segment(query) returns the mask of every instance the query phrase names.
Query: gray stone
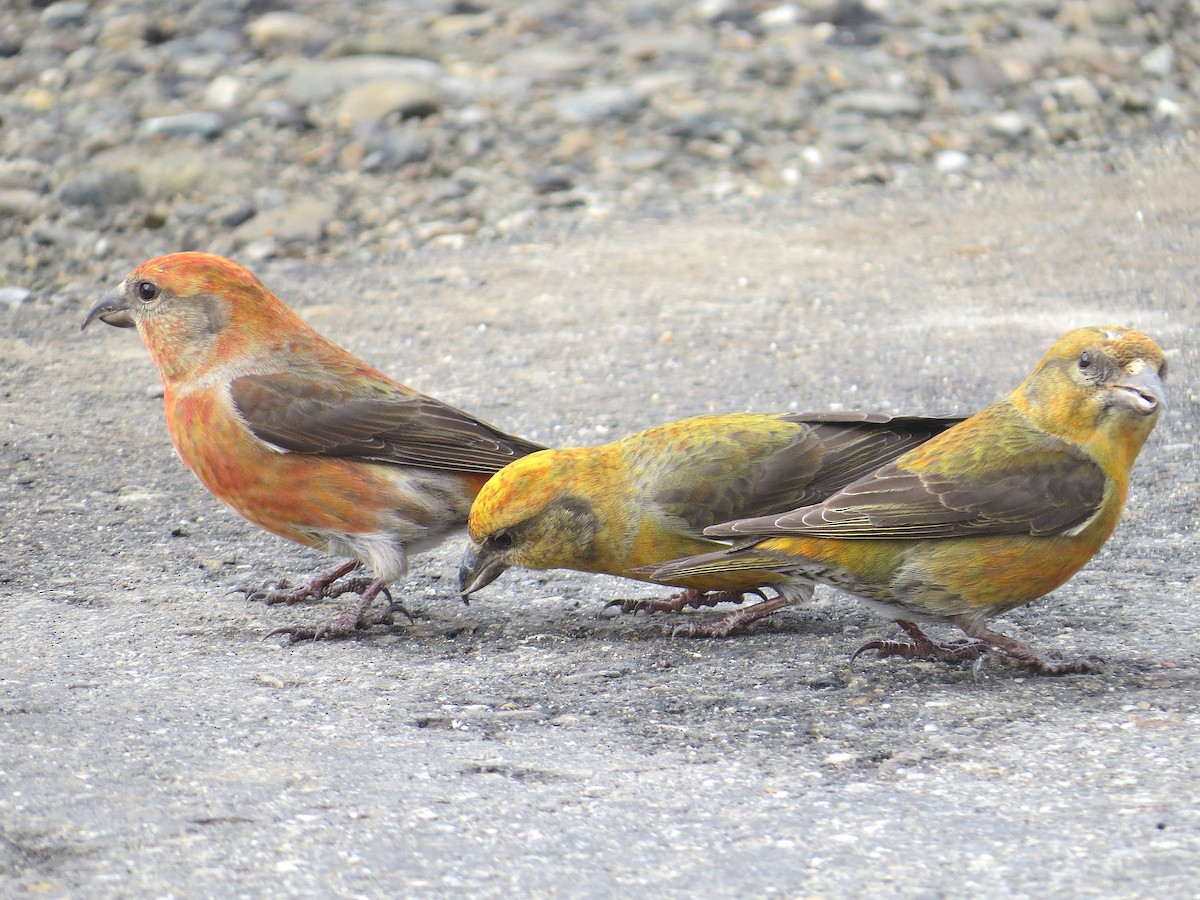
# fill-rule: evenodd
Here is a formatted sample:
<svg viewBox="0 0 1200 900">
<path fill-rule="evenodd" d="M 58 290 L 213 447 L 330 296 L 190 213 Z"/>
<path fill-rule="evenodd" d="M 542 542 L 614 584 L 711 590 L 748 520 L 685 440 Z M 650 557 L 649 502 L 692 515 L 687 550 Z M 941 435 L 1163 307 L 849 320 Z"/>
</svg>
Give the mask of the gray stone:
<svg viewBox="0 0 1200 900">
<path fill-rule="evenodd" d="M 1101 96 L 1095 85 L 1089 80 L 1082 76 L 1073 76 L 1055 80 L 1050 84 L 1050 88 L 1054 94 L 1068 100 L 1077 107 L 1083 109 L 1090 109 L 1099 106 L 1102 102 Z"/>
<path fill-rule="evenodd" d="M 1011 139 L 1021 136 L 1029 130 L 1030 124 L 1023 114 L 1014 110 L 1007 110 L 991 116 L 987 121 L 986 127 L 989 132 L 1000 137 Z"/>
<path fill-rule="evenodd" d="M 138 13 L 119 15 L 104 20 L 96 40 L 96 45 L 104 49 L 124 53 L 138 51 L 146 46 L 145 36 L 150 23 L 146 16 Z"/>
<path fill-rule="evenodd" d="M 478 13 L 468 13 L 448 15 L 434 20 L 428 25 L 431 35 L 440 40 L 457 41 L 473 36 L 485 33 L 495 25 L 495 13 L 486 11 Z"/>
<path fill-rule="evenodd" d="M 939 172 L 952 173 L 963 171 L 970 166 L 971 160 L 970 156 L 963 152 L 955 150 L 944 150 L 937 154 L 934 161 L 935 167 Z"/>
<path fill-rule="evenodd" d="M 259 51 L 272 52 L 287 49 L 296 49 L 324 45 L 332 39 L 334 32 L 326 25 L 309 16 L 289 11 L 273 11 L 263 15 L 248 24 L 245 29 L 252 46 Z"/>
<path fill-rule="evenodd" d="M 948 73 L 953 84 L 960 89 L 974 91 L 991 92 L 1007 86 L 1009 81 L 1001 67 L 994 62 L 974 56 L 966 55 L 953 58 L 948 67 Z"/>
<path fill-rule="evenodd" d="M 34 159 L 19 158 L 0 162 L 0 188 L 44 188 L 47 182 L 47 175 L 49 170 L 46 164 Z"/>
<path fill-rule="evenodd" d="M 632 150 L 621 155 L 618 159 L 619 165 L 627 171 L 636 172 L 646 172 L 657 168 L 667 161 L 667 156 L 665 152 L 651 148 L 645 148 Z"/>
<path fill-rule="evenodd" d="M 144 120 L 139 129 L 140 133 L 147 136 L 162 135 L 173 137 L 187 137 L 196 136 L 208 139 L 216 138 L 224 128 L 224 118 L 217 112 L 199 111 L 167 116 L 156 117 Z"/>
<path fill-rule="evenodd" d="M 730 15 L 736 11 L 738 5 L 736 0 L 697 0 L 692 7 L 692 13 L 698 19 L 704 22 L 712 22 Z"/>
<path fill-rule="evenodd" d="M 294 201 L 258 214 L 234 230 L 234 239 L 248 244 L 265 239 L 270 239 L 279 242 L 315 242 L 323 236 L 326 225 L 334 217 L 337 208 L 335 202 L 311 197 L 302 197 Z"/>
<path fill-rule="evenodd" d="M 925 107 L 921 97 L 902 92 L 869 90 L 843 92 L 830 99 L 829 104 L 835 110 L 846 112 L 855 112 L 872 117 L 919 116 Z"/>
<path fill-rule="evenodd" d="M 1175 64 L 1175 50 L 1170 44 L 1162 44 L 1144 55 L 1139 62 L 1140 69 L 1147 73 L 1162 78 L 1168 77 L 1173 71 Z"/>
<path fill-rule="evenodd" d="M 191 147 L 168 144 L 156 144 L 141 146 L 113 148 L 93 157 L 92 163 L 98 170 L 135 176 L 143 191 L 151 197 L 165 197 L 192 192 L 214 195 L 239 190 L 241 185 L 253 180 L 255 170 L 250 161 L 244 158 L 220 155 Z"/>
<path fill-rule="evenodd" d="M 499 61 L 498 68 L 508 74 L 526 77 L 536 81 L 551 80 L 585 69 L 595 61 L 593 56 L 573 48 L 541 45 L 522 49 L 512 52 Z"/>
<path fill-rule="evenodd" d="M 132 171 L 98 171 L 94 170 L 82 173 L 66 183 L 59 189 L 59 198 L 70 206 L 102 208 L 127 203 L 142 195 L 142 188 L 138 178 Z"/>
<path fill-rule="evenodd" d="M 335 116 L 336 124 L 346 131 L 361 125 L 376 123 L 393 114 L 403 118 L 428 116 L 440 109 L 443 101 L 437 91 L 425 84 L 419 82 L 395 80 L 375 80 L 351 89 L 340 101 Z"/>
<path fill-rule="evenodd" d="M 1095 23 L 1101 25 L 1121 25 L 1128 21 L 1137 11 L 1133 0 L 1089 0 L 1088 6 L 1091 19 Z"/>
<path fill-rule="evenodd" d="M 240 105 L 246 92 L 246 85 L 242 80 L 230 75 L 219 75 L 211 80 L 205 89 L 203 97 L 205 105 L 215 110 L 231 110 Z"/>
<path fill-rule="evenodd" d="M 417 58 L 368 55 L 316 61 L 303 60 L 294 63 L 283 85 L 284 98 L 294 103 L 305 105 L 329 98 L 356 86 L 378 80 L 412 81 L 433 85 L 442 77 L 442 69 L 437 63 Z"/>
<path fill-rule="evenodd" d="M 1167 120 L 1180 121 L 1185 120 L 1187 116 L 1186 112 L 1182 106 L 1177 102 L 1167 97 L 1159 97 L 1155 103 L 1154 112 L 1155 119 L 1161 121 Z"/>
<path fill-rule="evenodd" d="M 33 292 L 27 288 L 14 286 L 0 287 L 0 306 L 10 310 L 14 310 L 29 300 L 32 296 Z"/>
<path fill-rule="evenodd" d="M 23 221 L 29 221 L 35 218 L 43 211 L 45 204 L 42 194 L 26 189 L 14 188 L 12 189 L 0 189 L 0 217 L 9 217 Z"/>
<path fill-rule="evenodd" d="M 627 88 L 613 86 L 593 88 L 562 96 L 555 101 L 555 109 L 560 119 L 573 123 L 594 123 L 608 119 L 631 118 L 642 106 L 644 101 L 634 92 Z"/>
<path fill-rule="evenodd" d="M 432 145 L 429 139 L 423 135 L 406 129 L 387 129 L 374 134 L 366 141 L 366 153 L 360 167 L 365 172 L 390 171 L 425 160 L 429 157 L 432 151 Z"/>
<path fill-rule="evenodd" d="M 52 3 L 43 10 L 40 18 L 43 23 L 52 27 L 71 26 L 81 25 L 87 20 L 88 2 L 58 2 Z"/>
</svg>

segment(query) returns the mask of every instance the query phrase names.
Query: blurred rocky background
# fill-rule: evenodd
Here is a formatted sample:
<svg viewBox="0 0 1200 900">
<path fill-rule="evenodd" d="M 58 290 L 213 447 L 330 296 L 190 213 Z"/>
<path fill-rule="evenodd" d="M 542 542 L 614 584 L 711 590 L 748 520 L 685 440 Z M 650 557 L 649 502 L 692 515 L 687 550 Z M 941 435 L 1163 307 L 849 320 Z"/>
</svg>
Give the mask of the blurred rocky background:
<svg viewBox="0 0 1200 900">
<path fill-rule="evenodd" d="M 1200 3 L 1151 0 L 800 0 L 796 2 L 597 0 L 406 0 L 349 3 L 212 0 L 159 2 L 3 0 L 0 4 L 0 307 L 78 299 L 129 265 L 161 252 L 207 248 L 252 265 L 273 257 L 373 259 L 376 255 L 526 236 L 615 217 L 679 215 L 696 203 L 826 202 L 891 181 L 933 176 L 969 186 L 1044 153 L 1126 146 L 1145 138 L 1187 139 L 1200 97 Z"/>
</svg>

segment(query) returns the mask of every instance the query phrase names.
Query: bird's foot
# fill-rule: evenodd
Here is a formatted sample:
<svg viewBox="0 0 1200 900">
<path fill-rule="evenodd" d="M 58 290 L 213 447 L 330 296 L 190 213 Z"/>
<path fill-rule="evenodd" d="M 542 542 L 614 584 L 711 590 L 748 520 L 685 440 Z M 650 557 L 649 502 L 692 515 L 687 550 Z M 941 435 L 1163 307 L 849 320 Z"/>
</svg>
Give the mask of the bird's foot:
<svg viewBox="0 0 1200 900">
<path fill-rule="evenodd" d="M 642 612 L 649 614 L 664 612 L 677 613 L 689 608 L 713 607 L 723 602 L 742 603 L 747 595 L 756 595 L 766 601 L 766 596 L 757 590 L 743 591 L 713 591 L 703 592 L 696 589 L 688 589 L 664 599 L 636 598 L 609 601 L 604 608 L 620 607 L 622 613 L 626 614 Z"/>
<path fill-rule="evenodd" d="M 274 605 L 282 603 L 290 605 L 308 599 L 319 599 L 339 596 L 344 593 L 353 591 L 360 594 L 369 588 L 373 580 L 365 577 L 354 578 L 342 585 L 334 586 L 335 582 L 359 566 L 358 560 L 350 560 L 327 572 L 318 575 L 306 582 L 294 586 L 285 578 L 272 586 L 252 587 L 245 585 L 234 588 L 234 592 L 244 592 L 247 600 Z"/>
<path fill-rule="evenodd" d="M 910 636 L 911 641 L 876 640 L 864 644 L 855 650 L 849 661 L 850 666 L 864 652 L 875 651 L 878 658 L 901 657 L 946 662 L 959 662 L 978 659 L 988 653 L 988 645 L 981 640 L 969 639 L 940 643 L 928 637 L 915 623 L 905 620 L 898 620 L 897 624 Z"/>
<path fill-rule="evenodd" d="M 1004 655 L 1004 659 L 998 660 L 999 664 L 1007 668 L 1022 670 L 1041 675 L 1094 674 L 1104 671 L 1105 665 L 1103 660 L 1096 658 L 1059 659 L 1042 655 L 1024 643 L 989 629 L 983 628 L 976 630 L 975 636 L 999 649 Z"/>
<path fill-rule="evenodd" d="M 730 613 L 718 619 L 707 622 L 686 623 L 663 629 L 666 635 L 672 637 L 694 637 L 723 638 L 729 635 L 742 632 L 753 622 L 765 617 L 791 604 L 791 600 L 782 595 L 770 599 L 766 599 Z"/>
<path fill-rule="evenodd" d="M 273 629 L 265 636 L 287 635 L 289 646 L 304 641 L 333 640 L 351 637 L 361 630 L 366 630 L 377 625 L 390 625 L 394 623 L 393 612 L 398 609 L 412 620 L 411 616 L 401 604 L 396 602 L 382 582 L 374 580 L 355 602 L 333 621 L 320 626 L 294 626 Z M 368 617 L 367 612 L 372 602 L 381 592 L 389 600 L 388 605 L 382 613 L 373 617 Z"/>
</svg>

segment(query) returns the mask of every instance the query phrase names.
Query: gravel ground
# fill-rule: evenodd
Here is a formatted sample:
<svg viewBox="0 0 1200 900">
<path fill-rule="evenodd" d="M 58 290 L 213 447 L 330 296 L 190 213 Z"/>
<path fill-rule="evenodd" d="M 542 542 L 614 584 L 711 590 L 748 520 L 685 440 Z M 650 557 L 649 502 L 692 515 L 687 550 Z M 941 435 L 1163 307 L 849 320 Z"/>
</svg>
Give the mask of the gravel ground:
<svg viewBox="0 0 1200 900">
<path fill-rule="evenodd" d="M 736 4 L 358 4 L 351 20 L 334 5 L 201 3 L 24 3 L 0 21 L 0 584 L 0 894 L 7 896 L 602 896 L 642 889 L 663 896 L 1190 896 L 1200 875 L 1197 673 L 1200 472 L 1196 273 L 1195 8 L 1188 4 L 989 2 L 822 7 Z M 1118 322 L 1150 332 L 1169 354 L 1171 406 L 1137 464 L 1127 516 L 1109 545 L 1068 585 L 997 624 L 1045 651 L 1103 656 L 1105 674 L 1046 679 L 895 660 L 845 664 L 854 646 L 891 630 L 833 592 L 725 642 L 667 639 L 660 620 L 606 615 L 605 600 L 659 594 L 648 586 L 577 574 L 508 572 L 464 608 L 452 593 L 460 540 L 418 558 L 401 594 L 417 620 L 346 642 L 285 647 L 261 636 L 278 625 L 329 620 L 338 601 L 281 609 L 245 603 L 230 587 L 314 570 L 329 562 L 256 530 L 212 500 L 179 464 L 164 433 L 158 377 L 135 336 L 112 328 L 77 332 L 86 308 L 136 261 L 185 246 L 221 250 L 245 262 L 322 331 L 410 385 L 546 444 L 592 443 L 699 411 L 852 408 L 967 413 L 1009 391 L 1058 335 L 1077 325 Z"/>
<path fill-rule="evenodd" d="M 1127 516 L 1111 542 L 1081 574 L 1050 597 L 1002 618 L 1002 628 L 1049 651 L 1099 654 L 1110 666 L 1102 675 L 1031 679 L 899 660 L 845 665 L 854 646 L 889 629 L 832 592 L 735 640 L 695 641 L 662 637 L 660 620 L 604 615 L 604 600 L 656 593 L 646 586 L 567 573 L 508 573 L 464 608 L 452 594 L 459 541 L 419 558 L 403 594 L 417 621 L 347 642 L 286 648 L 261 636 L 277 625 L 331 618 L 335 602 L 269 610 L 227 593 L 232 584 L 311 570 L 328 562 L 255 530 L 209 498 L 175 459 L 163 431 L 156 376 L 138 340 L 115 328 L 77 333 L 86 305 L 29 303 L 10 316 L 0 341 L 3 486 L 0 673 L 0 891 L 9 896 L 607 895 L 642 888 L 660 895 L 1187 896 L 1198 874 L 1196 585 L 1200 507 L 1194 246 L 1200 191 L 1194 151 L 1144 149 L 1136 153 L 1030 163 L 1023 176 L 971 191 L 885 187 L 829 207 L 760 204 L 755 210 L 610 226 L 539 242 L 424 251 L 370 265 L 269 260 L 259 274 L 331 336 L 412 384 L 547 443 L 590 442 L 700 410 L 850 406 L 890 410 L 969 411 L 1008 391 L 1059 334 L 1077 324 L 1118 320 L 1150 331 L 1170 354 L 1172 406 L 1138 462 Z"/>
</svg>

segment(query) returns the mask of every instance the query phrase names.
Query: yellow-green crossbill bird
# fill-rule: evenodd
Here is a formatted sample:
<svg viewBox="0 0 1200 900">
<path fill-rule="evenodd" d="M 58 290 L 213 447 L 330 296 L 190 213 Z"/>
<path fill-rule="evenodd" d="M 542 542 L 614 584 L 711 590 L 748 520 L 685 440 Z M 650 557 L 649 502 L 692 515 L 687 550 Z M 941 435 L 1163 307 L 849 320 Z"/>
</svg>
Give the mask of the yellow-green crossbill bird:
<svg viewBox="0 0 1200 900">
<path fill-rule="evenodd" d="M 961 420 L 956 417 L 891 417 L 877 414 L 708 414 L 662 425 L 603 446 L 539 451 L 510 464 L 490 479 L 473 503 L 469 519 L 470 544 L 458 576 L 464 598 L 488 584 L 510 566 L 538 569 L 563 568 L 655 581 L 638 569 L 728 545 L 702 536 L 705 527 L 734 517 L 756 515 L 818 501 Z M 624 610 L 660 611 L 712 605 L 755 592 L 765 599 L 713 623 L 682 626 L 674 633 L 720 637 L 786 605 L 810 598 L 813 587 L 769 570 L 744 571 L 673 581 L 686 592 L 666 601 L 625 601 Z M 768 601 L 760 590 L 769 585 L 780 593 Z"/>
<path fill-rule="evenodd" d="M 861 648 L 881 655 L 950 660 L 977 658 L 996 647 L 1013 663 L 1049 674 L 1093 671 L 1088 660 L 1055 661 L 987 627 L 989 617 L 1035 600 L 1063 584 L 1091 559 L 1115 530 L 1127 495 L 1130 469 L 1165 404 L 1166 363 L 1161 349 L 1143 333 L 1115 325 L 1072 330 L 1055 344 L 1025 381 L 1009 396 L 820 502 L 783 514 L 733 521 L 705 529 L 711 537 L 754 537 L 728 549 L 670 563 L 647 573 L 659 581 L 682 584 L 706 577 L 735 577 L 740 572 L 772 572 L 806 582 L 827 583 L 857 596 L 899 623 L 913 641 L 874 641 Z M 952 621 L 974 640 L 941 645 L 925 636 L 916 621 Z"/>
</svg>

